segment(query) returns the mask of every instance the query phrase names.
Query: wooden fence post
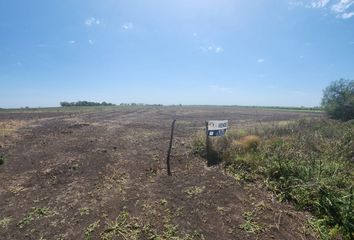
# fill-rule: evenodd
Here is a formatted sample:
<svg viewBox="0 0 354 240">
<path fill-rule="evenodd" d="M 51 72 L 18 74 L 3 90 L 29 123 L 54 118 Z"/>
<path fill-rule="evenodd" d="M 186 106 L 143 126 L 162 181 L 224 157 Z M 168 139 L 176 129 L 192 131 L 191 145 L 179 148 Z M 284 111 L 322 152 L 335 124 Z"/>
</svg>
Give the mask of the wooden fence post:
<svg viewBox="0 0 354 240">
<path fill-rule="evenodd" d="M 173 120 L 171 128 L 171 132 L 170 141 L 167 157 L 167 172 L 169 176 L 173 175 L 171 174 L 170 163 L 170 156 L 172 147 L 173 139 L 174 129 L 176 120 Z"/>
<path fill-rule="evenodd" d="M 208 167 L 210 165 L 209 158 L 209 141 L 208 126 L 208 121 L 204 122 L 206 123 L 206 157 Z"/>
</svg>

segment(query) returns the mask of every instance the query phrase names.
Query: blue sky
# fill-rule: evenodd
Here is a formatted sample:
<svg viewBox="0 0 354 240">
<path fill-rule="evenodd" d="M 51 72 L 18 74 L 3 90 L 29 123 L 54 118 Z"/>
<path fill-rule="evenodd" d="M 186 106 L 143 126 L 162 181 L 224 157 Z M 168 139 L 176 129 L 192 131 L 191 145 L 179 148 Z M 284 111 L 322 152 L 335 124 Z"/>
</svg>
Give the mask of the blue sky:
<svg viewBox="0 0 354 240">
<path fill-rule="evenodd" d="M 319 106 L 323 90 L 331 81 L 341 78 L 354 78 L 354 0 L 306 0 L 302 1 L 284 0 L 257 0 L 249 1 L 227 0 L 155 0 L 144 1 L 132 0 L 121 1 L 117 0 L 63 0 L 59 1 L 37 0 L 26 1 L 12 0 L 0 0 L 0 107 L 36 107 L 58 106 L 60 101 L 71 101 L 84 100 L 95 101 L 176 104 L 199 104 L 305 106 Z"/>
</svg>

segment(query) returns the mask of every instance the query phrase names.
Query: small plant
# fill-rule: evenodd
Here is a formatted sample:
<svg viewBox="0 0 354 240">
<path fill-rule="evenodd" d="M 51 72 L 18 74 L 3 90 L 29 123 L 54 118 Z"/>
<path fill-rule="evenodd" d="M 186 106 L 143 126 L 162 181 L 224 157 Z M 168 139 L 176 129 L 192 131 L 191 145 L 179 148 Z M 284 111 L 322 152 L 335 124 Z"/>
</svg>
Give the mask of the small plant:
<svg viewBox="0 0 354 240">
<path fill-rule="evenodd" d="M 245 212 L 243 215 L 244 219 L 244 223 L 240 225 L 240 228 L 245 231 L 249 233 L 253 233 L 256 234 L 261 232 L 265 229 L 262 226 L 257 223 L 254 219 L 255 215 L 253 211 L 251 212 Z"/>
<path fill-rule="evenodd" d="M 91 235 L 100 225 L 99 226 L 100 220 L 97 221 L 91 224 L 87 227 L 85 231 L 85 235 L 84 239 L 86 240 L 90 240 L 91 239 Z"/>
<path fill-rule="evenodd" d="M 38 219 L 42 217 L 47 217 L 52 216 L 57 214 L 56 212 L 46 207 L 42 208 L 37 207 L 33 207 L 29 213 L 25 215 L 23 219 L 19 221 L 17 225 L 19 228 L 23 228 L 27 225 L 32 221 L 36 219 Z"/>
<path fill-rule="evenodd" d="M 129 229 L 130 225 L 127 222 L 129 214 L 125 211 L 120 213 L 114 222 L 110 223 L 107 229 L 103 231 L 102 238 L 103 240 L 107 240 L 112 239 L 116 236 L 120 236 L 124 239 L 127 239 L 129 233 Z"/>
<path fill-rule="evenodd" d="M 165 199 L 161 199 L 160 202 L 161 205 L 167 205 L 168 201 Z"/>
<path fill-rule="evenodd" d="M 80 216 L 89 215 L 90 211 L 89 208 L 85 207 L 79 209 Z"/>
<path fill-rule="evenodd" d="M 192 197 L 191 196 L 197 195 L 201 193 L 205 190 L 205 186 L 200 186 L 202 187 L 196 186 L 192 186 L 194 187 L 190 187 L 184 190 L 186 191 L 184 191 L 188 196 Z"/>
<path fill-rule="evenodd" d="M 4 229 L 7 229 L 8 224 L 10 223 L 12 219 L 9 217 L 4 217 L 4 218 L 0 220 L 0 227 Z"/>
<path fill-rule="evenodd" d="M 192 152 L 197 155 L 204 157 L 206 156 L 206 139 L 205 134 L 199 134 L 193 137 L 192 148 Z"/>
</svg>

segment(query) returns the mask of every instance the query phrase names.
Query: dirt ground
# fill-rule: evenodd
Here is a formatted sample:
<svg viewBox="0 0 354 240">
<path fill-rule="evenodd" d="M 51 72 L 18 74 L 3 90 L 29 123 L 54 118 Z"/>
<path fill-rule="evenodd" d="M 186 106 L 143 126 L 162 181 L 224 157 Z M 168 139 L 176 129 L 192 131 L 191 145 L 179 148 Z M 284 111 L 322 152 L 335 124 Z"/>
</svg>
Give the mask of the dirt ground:
<svg viewBox="0 0 354 240">
<path fill-rule="evenodd" d="M 205 120 L 228 119 L 232 127 L 246 127 L 262 122 L 286 121 L 308 117 L 321 117 L 319 113 L 305 113 L 297 112 L 224 107 L 146 107 L 144 108 L 118 108 L 105 111 L 77 113 L 73 112 L 0 112 L 0 154 L 5 155 L 5 163 L 0 166 L 0 239 L 176 239 L 314 239 L 307 226 L 309 215 L 295 210 L 290 204 L 279 203 L 261 184 L 240 182 L 224 173 L 221 166 L 207 167 L 205 160 L 191 154 L 190 143 L 192 135 L 203 129 Z M 171 121 L 177 119 L 171 159 L 172 176 L 167 176 L 165 162 L 168 147 Z"/>
</svg>

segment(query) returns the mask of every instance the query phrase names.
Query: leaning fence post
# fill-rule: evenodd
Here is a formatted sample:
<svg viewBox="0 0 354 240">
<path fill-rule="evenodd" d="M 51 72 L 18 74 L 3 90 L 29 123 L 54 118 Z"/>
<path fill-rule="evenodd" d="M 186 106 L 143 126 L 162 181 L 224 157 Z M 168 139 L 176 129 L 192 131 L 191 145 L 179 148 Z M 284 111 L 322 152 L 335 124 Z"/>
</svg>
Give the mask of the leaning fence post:
<svg viewBox="0 0 354 240">
<path fill-rule="evenodd" d="M 167 172 L 169 176 L 173 175 L 171 174 L 170 163 L 170 157 L 172 146 L 173 139 L 174 129 L 175 124 L 176 120 L 173 120 L 171 128 L 171 133 L 169 147 L 167 157 Z"/>
</svg>

